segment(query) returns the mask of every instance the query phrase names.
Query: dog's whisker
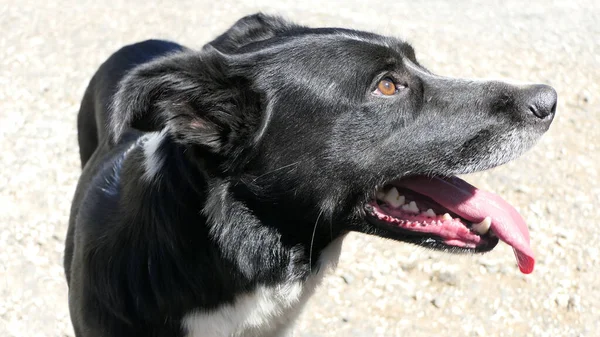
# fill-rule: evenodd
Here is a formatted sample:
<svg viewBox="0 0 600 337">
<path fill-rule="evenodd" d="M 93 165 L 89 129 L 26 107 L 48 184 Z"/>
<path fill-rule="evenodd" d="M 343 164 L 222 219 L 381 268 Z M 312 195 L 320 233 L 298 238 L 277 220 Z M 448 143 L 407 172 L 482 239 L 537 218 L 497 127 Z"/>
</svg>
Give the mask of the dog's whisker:
<svg viewBox="0 0 600 337">
<path fill-rule="evenodd" d="M 253 183 L 257 181 L 259 179 L 263 177 L 286 168 L 298 165 L 301 162 L 299 161 L 286 165 L 265 173 L 253 179 L 251 183 Z"/>
<path fill-rule="evenodd" d="M 310 247 L 309 254 L 309 269 L 312 274 L 312 256 L 314 241 L 315 235 L 319 220 L 323 212 L 323 210 L 321 210 L 316 219 L 312 234 Z"/>
</svg>

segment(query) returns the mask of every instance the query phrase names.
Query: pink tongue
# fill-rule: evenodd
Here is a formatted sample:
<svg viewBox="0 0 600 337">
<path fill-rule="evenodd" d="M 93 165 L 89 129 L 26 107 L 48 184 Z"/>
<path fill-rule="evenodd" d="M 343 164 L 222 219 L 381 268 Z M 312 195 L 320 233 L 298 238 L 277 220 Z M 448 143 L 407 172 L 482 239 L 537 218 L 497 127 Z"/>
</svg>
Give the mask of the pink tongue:
<svg viewBox="0 0 600 337">
<path fill-rule="evenodd" d="M 525 222 L 518 212 L 511 205 L 495 194 L 481 190 L 456 177 L 443 178 L 419 176 L 400 181 L 399 185 L 429 197 L 444 207 L 469 221 L 476 223 L 483 221 L 485 217 L 490 216 L 492 220 L 491 229 L 498 238 L 513 248 L 519 268 L 524 275 L 533 272 L 535 262 L 533 252 L 530 246 L 529 233 Z"/>
</svg>

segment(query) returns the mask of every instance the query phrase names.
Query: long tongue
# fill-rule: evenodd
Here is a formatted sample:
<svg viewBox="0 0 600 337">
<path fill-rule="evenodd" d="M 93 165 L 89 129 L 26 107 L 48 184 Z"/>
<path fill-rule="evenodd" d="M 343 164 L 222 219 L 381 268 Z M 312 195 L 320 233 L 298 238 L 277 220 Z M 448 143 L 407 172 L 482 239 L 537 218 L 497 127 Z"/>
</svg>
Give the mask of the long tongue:
<svg viewBox="0 0 600 337">
<path fill-rule="evenodd" d="M 444 207 L 471 222 L 478 223 L 484 220 L 489 215 L 492 220 L 491 229 L 498 238 L 513 248 L 519 268 L 524 275 L 533 272 L 535 262 L 533 252 L 530 246 L 529 233 L 525 222 L 518 212 L 507 202 L 495 194 L 481 190 L 456 177 L 443 178 L 419 176 L 400 181 L 400 185 L 429 197 Z"/>
</svg>

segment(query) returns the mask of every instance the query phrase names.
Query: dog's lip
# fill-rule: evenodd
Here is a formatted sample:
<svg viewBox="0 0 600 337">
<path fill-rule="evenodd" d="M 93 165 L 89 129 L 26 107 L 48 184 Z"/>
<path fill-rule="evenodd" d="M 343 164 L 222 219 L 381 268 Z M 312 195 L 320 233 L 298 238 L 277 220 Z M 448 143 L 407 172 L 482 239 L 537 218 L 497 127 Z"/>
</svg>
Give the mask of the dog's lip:
<svg viewBox="0 0 600 337">
<path fill-rule="evenodd" d="M 394 215 L 394 211 L 380 205 L 376 201 L 372 201 L 364 205 L 367 216 L 367 221 L 384 230 L 392 232 L 401 236 L 401 239 L 424 238 L 435 240 L 437 248 L 450 248 L 456 252 L 458 247 L 461 251 L 484 252 L 492 250 L 498 242 L 498 238 L 490 233 L 482 235 L 473 232 L 462 222 L 463 220 L 455 219 L 441 223 L 435 224 L 435 220 L 431 219 L 426 219 L 421 215 L 402 214 L 401 216 Z"/>
</svg>

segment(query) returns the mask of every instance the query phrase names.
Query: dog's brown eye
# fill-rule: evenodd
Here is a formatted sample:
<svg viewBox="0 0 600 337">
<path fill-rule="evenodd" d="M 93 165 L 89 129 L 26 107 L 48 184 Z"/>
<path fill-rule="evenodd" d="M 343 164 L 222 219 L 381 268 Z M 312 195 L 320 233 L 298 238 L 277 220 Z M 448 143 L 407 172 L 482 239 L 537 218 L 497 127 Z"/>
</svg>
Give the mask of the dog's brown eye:
<svg viewBox="0 0 600 337">
<path fill-rule="evenodd" d="M 388 96 L 390 96 L 396 93 L 397 89 L 395 84 L 391 79 L 387 78 L 381 80 L 378 84 L 377 88 L 379 92 L 383 95 Z"/>
</svg>

